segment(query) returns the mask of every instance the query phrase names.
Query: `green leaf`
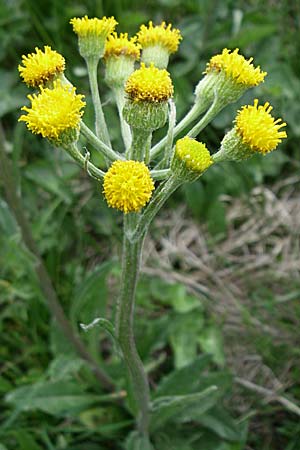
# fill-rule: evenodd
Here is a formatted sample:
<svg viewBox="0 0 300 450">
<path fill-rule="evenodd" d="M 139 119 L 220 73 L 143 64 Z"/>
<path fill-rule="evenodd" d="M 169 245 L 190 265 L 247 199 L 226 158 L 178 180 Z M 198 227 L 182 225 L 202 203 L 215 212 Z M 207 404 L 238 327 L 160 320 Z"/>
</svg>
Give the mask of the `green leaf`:
<svg viewBox="0 0 300 450">
<path fill-rule="evenodd" d="M 24 170 L 24 174 L 27 178 L 35 183 L 41 187 L 45 190 L 57 196 L 61 199 L 67 204 L 71 204 L 72 195 L 71 191 L 69 187 L 55 172 L 51 166 L 49 168 L 49 163 L 44 161 L 40 161 L 33 164 L 31 164 Z"/>
<path fill-rule="evenodd" d="M 85 365 L 85 362 L 81 359 L 69 354 L 61 354 L 52 360 L 50 365 L 48 369 L 48 375 L 51 381 L 57 381 L 61 380 L 65 381 L 69 379 L 74 377 L 74 374 L 77 374 L 80 369 Z"/>
<path fill-rule="evenodd" d="M 28 432 L 26 430 L 20 429 L 15 432 L 14 435 L 19 445 L 19 449 L 22 450 L 42 450 L 42 447 L 39 445 L 37 443 L 33 436 Z"/>
<path fill-rule="evenodd" d="M 209 409 L 214 405 L 216 400 L 219 395 L 217 386 L 210 386 L 209 388 L 197 393 L 185 395 L 169 396 L 157 398 L 152 405 L 151 427 L 152 431 L 161 428 L 167 422 L 172 419 L 176 419 L 180 415 L 196 406 L 199 414 L 203 413 Z"/>
<path fill-rule="evenodd" d="M 154 448 L 147 438 L 140 436 L 140 434 L 139 433 L 134 431 L 135 432 L 130 433 L 130 434 L 126 441 L 125 446 L 125 450 L 155 450 Z"/>
<path fill-rule="evenodd" d="M 170 343 L 174 353 L 174 361 L 176 369 L 183 367 L 191 362 L 196 358 L 198 346 L 198 337 L 202 330 L 204 320 L 202 312 L 200 308 L 187 313 L 178 315 L 174 320 L 170 327 Z"/>
<path fill-rule="evenodd" d="M 214 325 L 205 328 L 201 333 L 198 340 L 203 351 L 211 354 L 214 362 L 220 366 L 223 367 L 225 363 L 225 357 L 223 345 L 223 339 L 222 334 L 219 328 Z"/>
<path fill-rule="evenodd" d="M 200 389 L 199 380 L 199 376 L 202 371 L 207 367 L 211 359 L 210 355 L 207 354 L 198 356 L 193 362 L 183 367 L 172 372 L 161 380 L 155 393 L 155 397 L 179 394 L 180 395 L 189 394 L 196 391 Z"/>
<path fill-rule="evenodd" d="M 239 441 L 241 438 L 241 434 L 238 427 L 235 422 L 233 418 L 222 408 L 215 407 L 208 412 L 195 419 L 204 426 L 212 431 L 222 438 L 231 441 Z"/>
<path fill-rule="evenodd" d="M 18 229 L 17 224 L 14 217 L 11 212 L 6 202 L 0 198 L 0 226 L 1 234 L 4 234 L 3 233 L 8 236 L 13 236 L 17 234 L 18 233 Z"/>
<path fill-rule="evenodd" d="M 53 415 L 71 415 L 80 411 L 98 401 L 100 397 L 85 393 L 79 385 L 69 381 L 65 382 L 48 382 L 39 382 L 33 385 L 21 387 L 9 393 L 6 397 L 6 401 L 14 405 L 19 411 L 40 410 Z"/>
<path fill-rule="evenodd" d="M 104 316 L 106 311 L 106 297 L 107 295 L 106 278 L 115 263 L 112 261 L 107 261 L 96 268 L 93 272 L 88 274 L 85 279 L 81 282 L 79 287 L 76 288 L 74 297 L 72 301 L 71 312 L 72 321 L 75 323 L 79 320 L 84 323 L 88 323 L 95 319 L 95 317 Z"/>
</svg>

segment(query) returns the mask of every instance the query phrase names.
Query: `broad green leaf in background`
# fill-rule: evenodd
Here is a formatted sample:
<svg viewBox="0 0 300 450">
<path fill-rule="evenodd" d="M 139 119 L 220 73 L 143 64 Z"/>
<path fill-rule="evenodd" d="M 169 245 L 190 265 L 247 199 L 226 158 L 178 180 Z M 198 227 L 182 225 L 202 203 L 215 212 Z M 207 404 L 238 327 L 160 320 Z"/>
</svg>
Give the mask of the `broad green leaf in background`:
<svg viewBox="0 0 300 450">
<path fill-rule="evenodd" d="M 113 261 L 107 261 L 94 269 L 93 273 L 88 273 L 86 277 L 76 289 L 72 300 L 71 309 L 71 317 L 74 324 L 80 322 L 87 324 L 93 321 L 97 317 L 102 317 L 106 315 L 106 297 L 107 295 L 106 278 L 108 274 L 116 263 Z"/>
<path fill-rule="evenodd" d="M 220 366 L 224 368 L 225 361 L 225 357 L 223 345 L 223 337 L 220 328 L 217 328 L 217 325 L 209 325 L 204 328 L 199 336 L 198 340 L 202 349 L 206 353 L 210 353 L 214 362 Z"/>
<path fill-rule="evenodd" d="M 97 402 L 101 397 L 91 394 L 87 394 L 79 384 L 69 381 L 48 382 L 39 382 L 33 385 L 20 387 L 11 392 L 6 395 L 6 401 L 14 405 L 19 411 L 40 410 L 50 414 L 59 416 L 76 414 L 81 410 Z"/>
<path fill-rule="evenodd" d="M 21 430 L 15 430 L 14 435 L 19 446 L 19 450 L 43 450 L 43 449 L 36 441 L 32 434 L 27 431 L 23 429 L 19 429 Z M 0 449 L 1 450 L 1 446 Z"/>
<path fill-rule="evenodd" d="M 198 341 L 199 334 L 201 333 L 204 322 L 202 309 L 198 308 L 194 310 L 184 314 L 177 315 L 174 319 L 169 328 L 170 336 L 170 342 L 174 355 L 175 365 L 176 369 L 183 367 L 193 361 L 197 357 Z"/>
<path fill-rule="evenodd" d="M 172 372 L 168 375 L 162 378 L 155 392 L 155 397 L 165 396 L 172 395 L 183 395 L 198 391 L 201 387 L 199 383 L 200 374 L 203 370 L 207 368 L 211 360 L 211 356 L 207 354 L 199 356 L 189 364 Z"/>
<path fill-rule="evenodd" d="M 153 431 L 159 429 L 164 426 L 165 423 L 171 420 L 176 420 L 178 416 L 193 408 L 197 410 L 200 415 L 212 407 L 219 397 L 218 388 L 215 386 L 211 386 L 201 392 L 185 395 L 183 395 L 160 397 L 155 400 L 152 405 L 151 428 Z"/>
</svg>

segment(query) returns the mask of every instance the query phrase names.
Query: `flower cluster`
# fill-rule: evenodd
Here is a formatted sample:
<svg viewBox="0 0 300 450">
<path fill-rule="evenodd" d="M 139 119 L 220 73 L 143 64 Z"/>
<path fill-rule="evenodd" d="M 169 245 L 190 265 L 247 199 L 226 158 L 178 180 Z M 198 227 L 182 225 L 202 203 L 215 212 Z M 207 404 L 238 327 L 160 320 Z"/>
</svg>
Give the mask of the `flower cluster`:
<svg viewBox="0 0 300 450">
<path fill-rule="evenodd" d="M 151 160 L 151 139 L 153 131 L 165 125 L 169 115 L 168 108 L 174 93 L 174 87 L 169 73 L 166 69 L 170 55 L 176 51 L 182 38 L 179 30 L 164 22 L 156 26 L 150 21 L 148 25 L 142 25 L 136 36 L 129 38 L 127 33 L 117 34 L 114 30 L 118 22 L 112 17 L 92 18 L 84 17 L 70 19 L 73 31 L 77 34 L 80 52 L 85 59 L 89 70 L 91 61 L 98 63 L 99 58 L 103 58 L 105 65 L 105 81 L 112 88 L 118 103 L 120 117 L 126 121 L 122 131 L 130 144 L 120 161 L 118 155 L 112 148 L 108 154 L 112 163 L 104 177 L 103 191 L 109 205 L 125 213 L 138 212 L 150 201 L 154 187 L 150 168 Z M 272 107 L 267 103 L 260 105 L 256 99 L 253 105 L 245 105 L 238 112 L 232 129 L 224 136 L 219 150 L 211 156 L 205 144 L 191 138 L 194 129 L 186 136 L 178 140 L 172 149 L 172 142 L 177 133 L 186 128 L 190 120 L 208 123 L 223 107 L 236 100 L 249 88 L 257 86 L 264 81 L 266 73 L 253 64 L 253 58 L 246 59 L 239 53 L 239 49 L 231 50 L 225 48 L 221 53 L 213 56 L 207 64 L 204 76 L 199 82 L 195 91 L 195 104 L 191 111 L 175 129 L 170 127 L 166 152 L 162 161 L 168 164 L 166 174 L 183 182 L 196 180 L 214 163 L 226 160 L 243 160 L 257 153 L 264 155 L 273 150 L 287 135 L 283 128 L 286 124 L 280 119 L 275 120 L 271 114 Z M 29 130 L 67 149 L 69 145 L 77 142 L 85 103 L 83 95 L 76 94 L 76 89 L 64 78 L 65 62 L 64 57 L 46 45 L 43 50 L 36 48 L 34 53 L 22 57 L 22 63 L 18 68 L 22 79 L 29 87 L 38 88 L 39 92 L 28 96 L 32 106 L 25 106 L 21 109 L 26 112 L 18 120 L 25 122 Z M 76 160 L 84 164 L 83 157 L 78 150 Z M 98 146 L 105 152 L 108 147 L 98 140 Z M 141 56 L 141 63 L 139 67 L 134 66 Z M 97 98 L 93 85 L 93 99 Z M 162 151 L 165 144 L 158 143 Z M 101 125 L 106 128 L 104 117 Z M 199 116 L 204 113 L 203 118 L 199 121 Z"/>
</svg>

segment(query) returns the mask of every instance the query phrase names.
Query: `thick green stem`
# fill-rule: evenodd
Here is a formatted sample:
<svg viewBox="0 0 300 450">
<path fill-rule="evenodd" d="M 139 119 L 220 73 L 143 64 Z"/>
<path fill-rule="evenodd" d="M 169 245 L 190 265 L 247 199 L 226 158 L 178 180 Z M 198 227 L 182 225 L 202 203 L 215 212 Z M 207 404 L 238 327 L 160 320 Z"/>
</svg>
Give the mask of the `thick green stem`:
<svg viewBox="0 0 300 450">
<path fill-rule="evenodd" d="M 138 239 L 134 243 L 130 242 L 127 236 L 135 223 L 135 217 L 130 215 L 124 215 L 124 234 L 123 241 L 122 270 L 121 291 L 117 306 L 116 325 L 116 334 L 123 356 L 125 363 L 129 373 L 136 402 L 139 411 L 138 424 L 138 430 L 143 436 L 148 437 L 149 419 L 150 397 L 148 380 L 136 348 L 134 337 L 133 325 L 134 319 L 134 306 L 136 289 L 140 268 L 140 263 L 144 238 L 144 234 Z"/>
<path fill-rule="evenodd" d="M 214 100 L 209 109 L 199 122 L 186 134 L 190 137 L 196 137 L 207 125 L 218 113 L 224 106 L 223 104 L 218 102 L 218 98 L 219 97 L 215 96 Z"/>
<path fill-rule="evenodd" d="M 144 161 L 147 165 L 149 161 L 149 156 L 152 136 L 152 132 L 148 130 L 137 129 L 132 127 L 132 143 L 130 149 L 126 153 L 127 159 L 139 161 Z"/>
<path fill-rule="evenodd" d="M 123 112 L 122 114 L 123 108 L 125 103 L 124 90 L 123 88 L 115 88 L 114 91 L 115 98 L 118 110 L 121 128 L 121 132 L 123 140 L 125 146 L 125 150 L 127 150 L 130 148 L 132 139 L 130 127 L 127 123 L 123 117 Z"/>
<path fill-rule="evenodd" d="M 105 173 L 92 164 L 89 160 L 89 153 L 88 155 L 84 157 L 80 152 L 77 147 L 75 143 L 73 143 L 68 146 L 64 147 L 65 149 L 76 162 L 78 162 L 81 167 L 85 170 L 86 170 L 89 175 L 99 181 L 104 177 Z"/>
<path fill-rule="evenodd" d="M 111 143 L 103 111 L 100 97 L 98 85 L 97 74 L 98 58 L 90 57 L 91 58 L 86 58 L 86 62 L 87 66 L 90 85 L 92 97 L 93 102 L 95 111 L 95 129 L 97 137 L 103 141 L 107 146 L 111 147 Z"/>
<path fill-rule="evenodd" d="M 178 123 L 174 129 L 173 135 L 173 139 L 174 138 L 194 121 L 198 118 L 201 113 L 205 110 L 205 105 L 203 106 L 200 102 L 196 102 L 192 107 L 185 117 Z M 150 154 L 151 158 L 152 159 L 156 157 L 162 150 L 166 144 L 168 139 L 167 135 L 162 140 L 157 143 L 152 149 Z"/>
<path fill-rule="evenodd" d="M 151 175 L 152 179 L 157 180 L 164 180 L 169 177 L 171 173 L 171 169 L 163 169 L 159 170 L 153 169 L 155 170 L 151 170 Z"/>
<path fill-rule="evenodd" d="M 124 160 L 125 158 L 110 147 L 105 144 L 91 131 L 89 127 L 82 122 L 81 122 L 80 126 L 80 130 L 82 134 L 86 137 L 90 144 L 100 153 L 105 157 L 110 160 L 112 161 L 119 160 Z"/>
<path fill-rule="evenodd" d="M 170 196 L 184 181 L 172 176 L 165 181 L 161 183 L 159 187 L 155 190 L 154 194 L 150 202 L 144 211 L 137 223 L 136 227 L 132 233 L 128 232 L 128 237 L 132 243 L 140 240 L 141 236 L 143 236 L 147 233 L 149 226 L 153 219 L 166 201 Z"/>
<path fill-rule="evenodd" d="M 169 100 L 169 114 L 168 123 L 169 123 L 165 146 L 163 159 L 159 162 L 155 168 L 158 169 L 164 169 L 170 166 L 170 162 L 172 157 L 172 151 L 174 136 L 174 131 L 176 120 L 176 108 L 175 104 L 173 100 Z"/>
</svg>

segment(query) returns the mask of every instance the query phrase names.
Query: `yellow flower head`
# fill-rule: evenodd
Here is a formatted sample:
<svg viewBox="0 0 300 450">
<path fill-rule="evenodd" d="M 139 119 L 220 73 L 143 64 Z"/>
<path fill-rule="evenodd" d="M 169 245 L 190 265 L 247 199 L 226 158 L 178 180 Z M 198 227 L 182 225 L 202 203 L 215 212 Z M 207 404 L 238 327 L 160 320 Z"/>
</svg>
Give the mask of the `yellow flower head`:
<svg viewBox="0 0 300 450">
<path fill-rule="evenodd" d="M 75 88 L 68 85 L 64 85 L 58 80 L 54 82 L 54 89 L 45 88 L 41 88 L 41 93 L 27 96 L 31 102 L 31 109 L 25 106 L 21 109 L 29 114 L 23 115 L 18 119 L 25 122 L 29 130 L 36 134 L 41 134 L 43 137 L 60 142 L 63 136 L 79 129 L 80 119 L 83 113 L 82 108 L 86 105 L 83 101 L 84 95 L 76 95 Z"/>
<path fill-rule="evenodd" d="M 243 106 L 236 116 L 235 123 L 235 127 L 236 131 L 241 138 L 243 143 L 255 152 L 265 154 L 275 149 L 282 139 L 287 137 L 286 131 L 280 131 L 280 128 L 286 126 L 286 123 L 282 123 L 282 119 L 274 119 L 270 113 L 272 107 L 267 101 L 263 106 L 258 104 L 258 100 L 255 98 L 253 107 L 252 105 Z"/>
<path fill-rule="evenodd" d="M 207 148 L 206 145 L 191 138 L 187 136 L 176 141 L 175 152 L 175 157 L 183 163 L 188 170 L 195 172 L 200 174 L 207 170 L 213 162 L 210 153 Z"/>
<path fill-rule="evenodd" d="M 173 94 L 173 85 L 168 71 L 164 69 L 157 69 L 152 63 L 150 67 L 146 67 L 144 63 L 141 63 L 141 68 L 132 73 L 128 79 L 125 88 L 125 90 L 131 100 L 138 102 L 144 102 L 157 103 L 166 102 Z"/>
<path fill-rule="evenodd" d="M 120 210 L 125 213 L 134 212 L 138 212 L 150 200 L 154 187 L 154 183 L 151 177 L 150 172 L 146 165 L 142 162 L 129 160 L 131 161 L 115 161 L 108 170 L 104 178 L 104 194 L 109 206 Z"/>
<path fill-rule="evenodd" d="M 129 39 L 127 33 L 121 33 L 119 37 L 116 32 L 108 36 L 106 43 L 104 58 L 106 59 L 112 56 L 116 56 L 116 57 L 124 55 L 129 57 L 135 60 L 138 60 L 140 56 L 140 52 L 141 46 L 137 42 L 137 37 L 135 36 Z"/>
<path fill-rule="evenodd" d="M 97 18 L 93 18 L 89 19 L 87 15 L 82 18 L 72 18 L 70 21 L 73 27 L 73 31 L 80 37 L 99 36 L 97 37 L 105 38 L 114 31 L 115 26 L 117 25 L 117 21 L 112 17 L 108 18 L 104 16 L 102 19 Z"/>
<path fill-rule="evenodd" d="M 65 61 L 64 57 L 52 49 L 48 46 L 44 46 L 44 51 L 36 47 L 35 52 L 27 55 L 22 56 L 22 65 L 18 65 L 18 69 L 23 80 L 27 85 L 35 88 L 39 86 L 44 84 L 58 75 L 64 72 L 65 66 Z"/>
<path fill-rule="evenodd" d="M 160 45 L 167 49 L 170 54 L 176 52 L 178 48 L 180 41 L 182 38 L 180 31 L 177 29 L 173 29 L 171 24 L 166 25 L 166 23 L 164 22 L 157 26 L 153 26 L 152 20 L 150 21 L 148 27 L 144 25 L 141 25 L 140 30 L 137 34 L 138 37 L 138 41 L 144 49 L 145 48 Z"/>
<path fill-rule="evenodd" d="M 238 53 L 240 49 L 236 49 L 232 52 L 226 48 L 221 52 L 223 53 L 213 56 L 207 65 L 206 74 L 214 70 L 217 71 L 223 71 L 229 77 L 239 84 L 249 87 L 257 86 L 259 84 L 264 81 L 264 79 L 267 73 L 261 71 L 259 66 L 255 68 L 252 63 L 253 58 L 246 60 L 243 56 Z"/>
</svg>

